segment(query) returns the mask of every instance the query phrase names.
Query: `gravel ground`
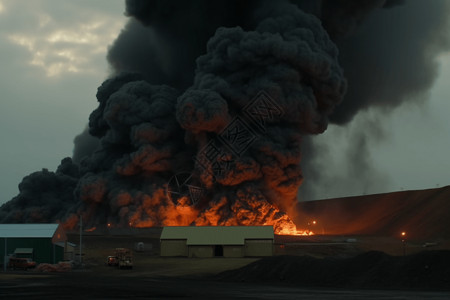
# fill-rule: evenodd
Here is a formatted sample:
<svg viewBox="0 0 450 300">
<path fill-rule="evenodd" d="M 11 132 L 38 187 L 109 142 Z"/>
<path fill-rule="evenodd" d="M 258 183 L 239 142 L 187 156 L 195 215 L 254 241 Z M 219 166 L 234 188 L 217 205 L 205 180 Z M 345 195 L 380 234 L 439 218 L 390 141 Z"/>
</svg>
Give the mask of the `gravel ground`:
<svg viewBox="0 0 450 300">
<path fill-rule="evenodd" d="M 406 256 L 392 256 L 376 251 L 367 252 L 350 258 L 316 258 L 308 256 L 277 256 L 264 258 L 241 268 L 220 273 L 215 277 L 219 280 L 238 282 L 254 282 L 285 283 L 298 286 L 307 287 L 371 288 L 382 289 L 410 289 L 433 290 L 450 290 L 450 251 L 445 249 L 440 251 L 428 251 Z"/>
<path fill-rule="evenodd" d="M 195 259 L 183 258 L 159 258 L 158 237 L 128 236 L 93 236 L 84 237 L 84 267 L 64 273 L 41 273 L 34 271 L 14 271 L 0 272 L 0 299 L 187 299 L 368 299 L 450 299 L 450 250 L 428 251 L 405 256 L 393 256 L 377 251 L 361 252 L 361 246 L 367 247 L 372 244 L 359 237 L 357 242 L 347 245 L 339 242 L 342 238 L 337 239 L 338 243 L 330 245 L 330 241 L 335 242 L 333 238 L 296 239 L 292 241 L 282 241 L 287 246 L 281 250 L 293 255 L 280 255 L 261 259 L 253 258 L 238 258 L 234 259 L 222 258 Z M 122 270 L 105 266 L 106 257 L 117 247 L 132 247 L 137 242 L 143 241 L 147 245 L 152 245 L 151 250 L 143 252 L 134 252 L 134 266 L 132 270 Z M 373 238 L 379 244 L 391 245 L 380 238 Z"/>
<path fill-rule="evenodd" d="M 122 299 L 320 299 L 406 299 L 431 299 L 442 300 L 450 298 L 450 292 L 436 291 L 377 290 L 322 288 L 306 288 L 290 286 L 236 282 L 232 283 L 206 279 L 191 279 L 172 277 L 142 277 L 130 276 L 131 273 L 123 273 L 119 276 L 110 276 L 90 271 L 75 271 L 71 273 L 39 276 L 33 275 L 27 275 L 6 279 L 0 273 L 0 299 Z"/>
</svg>

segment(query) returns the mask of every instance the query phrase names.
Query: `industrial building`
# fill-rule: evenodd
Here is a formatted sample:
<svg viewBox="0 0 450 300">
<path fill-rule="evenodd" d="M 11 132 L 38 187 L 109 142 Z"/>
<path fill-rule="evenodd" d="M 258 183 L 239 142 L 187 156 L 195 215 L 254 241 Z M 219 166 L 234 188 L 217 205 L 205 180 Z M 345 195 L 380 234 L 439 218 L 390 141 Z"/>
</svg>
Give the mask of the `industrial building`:
<svg viewBox="0 0 450 300">
<path fill-rule="evenodd" d="M 161 256 L 207 257 L 252 257 L 273 256 L 273 251 L 274 232 L 272 226 L 173 226 L 163 228 L 160 239 L 161 247 Z"/>
<path fill-rule="evenodd" d="M 14 255 L 17 257 L 23 257 L 30 258 L 38 263 L 56 263 L 63 260 L 65 247 L 64 246 L 67 242 L 67 237 L 62 227 L 58 224 L 0 224 L 0 250 L 1 264 L 6 263 L 8 255 Z"/>
</svg>

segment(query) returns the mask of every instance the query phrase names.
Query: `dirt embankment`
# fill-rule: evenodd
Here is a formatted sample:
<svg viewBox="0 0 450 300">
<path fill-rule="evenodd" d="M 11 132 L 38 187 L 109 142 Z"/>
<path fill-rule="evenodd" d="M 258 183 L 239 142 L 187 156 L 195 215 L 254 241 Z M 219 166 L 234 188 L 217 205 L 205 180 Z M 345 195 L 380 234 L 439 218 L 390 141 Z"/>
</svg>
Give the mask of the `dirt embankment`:
<svg viewBox="0 0 450 300">
<path fill-rule="evenodd" d="M 297 203 L 298 216 L 294 219 L 299 226 L 304 226 L 312 219 L 317 220 L 317 224 L 313 230 L 319 233 L 332 234 L 359 234 L 385 236 L 397 236 L 403 231 L 407 232 L 408 238 L 423 239 L 450 238 L 450 186 L 440 188 L 423 190 L 408 191 L 371 195 L 312 201 Z"/>
</svg>

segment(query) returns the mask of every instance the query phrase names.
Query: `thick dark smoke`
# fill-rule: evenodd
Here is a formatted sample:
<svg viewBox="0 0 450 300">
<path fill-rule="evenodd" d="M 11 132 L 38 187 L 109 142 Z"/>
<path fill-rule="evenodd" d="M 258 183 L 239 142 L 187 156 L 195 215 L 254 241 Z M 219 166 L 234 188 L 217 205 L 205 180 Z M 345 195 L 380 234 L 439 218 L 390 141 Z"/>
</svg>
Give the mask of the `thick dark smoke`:
<svg viewBox="0 0 450 300">
<path fill-rule="evenodd" d="M 127 0 L 126 13 L 130 20 L 109 50 L 107 58 L 111 66 L 111 77 L 99 87 L 97 95 L 99 105 L 89 118 L 89 136 L 86 131 L 76 138 L 73 160 L 66 158 L 55 173 L 44 170 L 25 177 L 20 185 L 20 194 L 0 208 L 0 222 L 43 222 L 62 220 L 70 227 L 75 225 L 79 214 L 91 225 L 111 223 L 121 226 L 146 226 L 179 224 L 218 225 L 274 224 L 278 226 L 290 226 L 289 219 L 282 211 L 288 211 L 295 203 L 299 187 L 303 180 L 300 161 L 305 175 L 306 196 L 314 195 L 314 185 L 331 181 L 326 175 L 326 161 L 321 161 L 318 155 L 326 150 L 318 148 L 309 136 L 324 132 L 329 122 L 342 125 L 350 121 L 358 112 L 373 107 L 394 108 L 430 87 L 436 73 L 435 56 L 448 47 L 443 34 L 447 11 L 447 2 L 402 1 L 247 1 L 169 0 L 153 1 Z M 191 173 L 206 193 L 196 206 L 171 201 L 166 192 L 168 181 L 181 171 Z M 265 95 L 272 104 L 271 117 L 265 119 L 263 127 L 254 126 L 246 113 L 258 95 Z M 252 141 L 238 154 L 222 140 L 235 122 L 243 122 L 249 130 L 245 139 Z M 360 134 L 350 152 L 360 159 L 349 172 L 353 174 L 362 165 L 371 166 L 365 158 L 367 136 Z M 202 164 L 203 151 L 212 145 L 216 146 L 217 152 L 206 165 Z M 225 164 L 219 173 L 213 166 Z M 307 151 L 301 156 L 301 146 Z"/>
<path fill-rule="evenodd" d="M 99 140 L 91 135 L 90 133 L 89 135 L 89 128 L 87 127 L 86 126 L 85 130 L 74 138 L 74 149 L 72 157 L 74 163 L 79 164 L 84 157 L 87 157 L 91 155 L 99 146 Z"/>
<path fill-rule="evenodd" d="M 448 1 L 405 1 L 403 5 L 373 11 L 355 31 L 347 38 L 335 38 L 340 51 L 340 61 L 348 82 L 348 89 L 343 102 L 336 109 L 330 118 L 331 123 L 343 126 L 349 123 L 358 113 L 373 109 L 380 110 L 379 116 L 372 120 L 365 120 L 352 131 L 348 130 L 346 136 L 342 136 L 348 144 L 346 152 L 342 155 L 346 160 L 343 164 L 346 168 L 330 168 L 334 163 L 327 152 L 334 152 L 332 144 L 327 146 L 315 144 L 314 139 L 309 139 L 309 145 L 303 145 L 308 151 L 303 151 L 302 168 L 306 179 L 301 191 L 301 199 L 316 199 L 317 191 L 326 189 L 330 191 L 329 197 L 333 197 L 333 192 L 341 194 L 371 192 L 381 187 L 388 180 L 386 174 L 380 174 L 371 162 L 371 151 L 368 141 L 381 141 L 384 134 L 380 132 L 383 121 L 383 115 L 393 112 L 395 108 L 412 103 L 419 104 L 428 98 L 424 95 L 432 85 L 436 77 L 438 69 L 436 58 L 441 52 L 449 50 L 448 29 Z M 359 170 L 356 175 L 354 169 Z"/>
<path fill-rule="evenodd" d="M 240 26 L 246 29 L 254 29 L 255 21 L 251 14 L 259 6 L 261 1 L 250 0 L 246 1 L 233 0 L 223 1 L 193 0 L 195 1 L 169 0 L 165 1 L 126 1 L 126 14 L 135 17 L 131 19 L 119 36 L 110 50 L 107 57 L 115 72 L 128 71 L 142 73 L 148 81 L 154 84 L 167 84 L 178 89 L 185 89 L 192 84 L 196 65 L 195 61 L 200 55 L 205 53 L 207 41 L 211 38 L 219 27 L 229 27 Z"/>
<path fill-rule="evenodd" d="M 273 6 L 266 7 L 257 15 L 264 20 L 257 26 L 255 31 L 245 31 L 240 28 L 220 28 L 207 44 L 207 54 L 199 57 L 193 86 L 179 98 L 177 109 L 177 117 L 182 127 L 197 137 L 197 148 L 201 149 L 229 128 L 224 128 L 233 118 L 241 113 L 259 91 L 265 91 L 277 104 L 284 113 L 265 122 L 264 133 L 239 157 L 222 147 L 221 152 L 231 159 L 231 167 L 216 175 L 218 185 L 214 186 L 214 194 L 207 211 L 225 199 L 231 207 L 248 205 L 248 198 L 261 194 L 259 202 L 266 201 L 285 211 L 293 205 L 302 179 L 300 167 L 300 144 L 302 134 L 315 134 L 323 132 L 327 128 L 328 116 L 341 100 L 345 91 L 346 83 L 337 60 L 338 51 L 316 18 L 306 14 L 291 4 Z M 234 218 L 237 224 L 246 223 L 234 214 L 226 220 Z M 214 116 L 208 118 L 207 122 L 199 121 L 199 115 Z M 208 187 L 214 184 L 207 179 L 203 180 Z M 211 125 L 209 119 L 214 119 L 217 124 Z M 212 223 L 205 214 L 208 224 Z"/>
<path fill-rule="evenodd" d="M 444 1 L 409 1 L 405 5 L 388 9 L 375 11 L 361 26 L 350 39 L 339 40 L 338 45 L 341 52 L 340 61 L 344 69 L 349 82 L 349 88 L 344 101 L 336 110 L 331 117 L 332 123 L 343 124 L 349 122 L 359 111 L 372 107 L 378 107 L 388 111 L 410 100 L 413 96 L 428 90 L 432 85 L 437 74 L 437 67 L 436 56 L 449 48 L 446 26 L 448 21 L 448 3 Z"/>
<path fill-rule="evenodd" d="M 73 163 L 71 158 L 66 158 L 62 160 L 56 172 L 51 172 L 46 169 L 31 174 L 25 177 L 19 185 L 19 195 L 15 197 L 10 201 L 2 205 L 0 212 L 0 219 L 4 222 L 47 222 L 50 220 L 61 220 L 66 216 L 68 208 L 73 207 L 76 203 L 73 193 L 78 183 L 79 177 L 79 170 L 77 165 Z"/>
</svg>

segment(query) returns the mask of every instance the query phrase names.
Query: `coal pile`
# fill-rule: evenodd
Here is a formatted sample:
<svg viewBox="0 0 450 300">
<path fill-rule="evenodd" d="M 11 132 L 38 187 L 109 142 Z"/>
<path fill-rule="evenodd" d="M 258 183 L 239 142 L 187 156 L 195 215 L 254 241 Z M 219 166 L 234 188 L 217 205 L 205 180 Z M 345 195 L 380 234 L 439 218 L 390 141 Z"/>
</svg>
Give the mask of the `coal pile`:
<svg viewBox="0 0 450 300">
<path fill-rule="evenodd" d="M 370 288 L 397 289 L 444 290 L 450 290 L 450 250 L 426 251 L 414 255 L 402 256 L 392 256 L 376 251 L 367 252 L 350 258 L 326 258 L 320 259 L 307 256 L 277 256 L 264 258 L 239 269 L 227 271 L 216 275 L 217 280 L 241 282 L 252 282 L 283 283 L 306 287 Z"/>
</svg>

